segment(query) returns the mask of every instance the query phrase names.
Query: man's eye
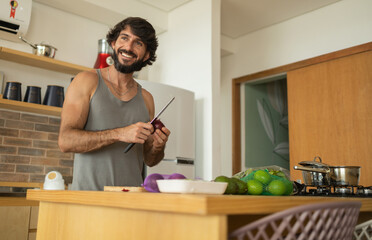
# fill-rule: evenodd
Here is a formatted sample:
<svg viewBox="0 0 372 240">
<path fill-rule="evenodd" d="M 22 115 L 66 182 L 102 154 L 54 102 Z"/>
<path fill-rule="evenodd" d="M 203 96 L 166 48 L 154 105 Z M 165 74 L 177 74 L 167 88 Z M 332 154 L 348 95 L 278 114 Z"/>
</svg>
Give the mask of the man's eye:
<svg viewBox="0 0 372 240">
<path fill-rule="evenodd" d="M 136 45 L 142 47 L 143 45 L 143 43 L 139 41 L 136 41 Z"/>
</svg>

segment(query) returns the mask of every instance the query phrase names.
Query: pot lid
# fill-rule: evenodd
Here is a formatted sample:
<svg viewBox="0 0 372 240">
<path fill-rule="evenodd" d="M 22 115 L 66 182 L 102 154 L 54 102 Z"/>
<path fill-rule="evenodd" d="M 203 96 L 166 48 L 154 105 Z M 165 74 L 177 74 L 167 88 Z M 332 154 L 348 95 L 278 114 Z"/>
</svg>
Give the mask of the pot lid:
<svg viewBox="0 0 372 240">
<path fill-rule="evenodd" d="M 327 167 L 328 169 L 329 165 L 328 164 L 322 163 L 322 161 L 320 157 L 319 156 L 315 156 L 317 157 L 314 157 L 313 161 L 305 161 L 299 162 L 300 165 L 305 166 L 319 168 Z M 315 161 L 318 159 L 320 161 Z"/>
</svg>

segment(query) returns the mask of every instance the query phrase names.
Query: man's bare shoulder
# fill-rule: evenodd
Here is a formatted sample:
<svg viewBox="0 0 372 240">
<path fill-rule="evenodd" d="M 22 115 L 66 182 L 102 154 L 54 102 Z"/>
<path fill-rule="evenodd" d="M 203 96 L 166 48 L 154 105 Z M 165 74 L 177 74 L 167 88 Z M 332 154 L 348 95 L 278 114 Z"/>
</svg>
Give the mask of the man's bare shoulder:
<svg viewBox="0 0 372 240">
<path fill-rule="evenodd" d="M 148 91 L 146 89 L 142 88 L 142 94 L 145 100 L 146 102 L 146 100 L 151 101 L 153 101 L 153 98 L 152 94 Z"/>
<path fill-rule="evenodd" d="M 90 71 L 85 71 L 77 74 L 74 78 L 71 83 L 71 85 L 77 85 L 81 87 L 86 87 L 90 88 L 93 87 L 93 88 L 97 85 L 98 81 L 98 77 L 96 72 Z"/>
<path fill-rule="evenodd" d="M 97 72 L 93 70 L 91 71 L 86 71 L 78 73 L 75 77 L 73 81 L 78 80 L 90 79 L 92 80 L 97 79 Z"/>
<path fill-rule="evenodd" d="M 96 72 L 94 71 L 85 71 L 77 74 L 72 81 L 68 89 L 68 92 L 75 95 L 77 94 L 91 97 L 95 91 L 98 84 L 98 77 Z"/>
</svg>

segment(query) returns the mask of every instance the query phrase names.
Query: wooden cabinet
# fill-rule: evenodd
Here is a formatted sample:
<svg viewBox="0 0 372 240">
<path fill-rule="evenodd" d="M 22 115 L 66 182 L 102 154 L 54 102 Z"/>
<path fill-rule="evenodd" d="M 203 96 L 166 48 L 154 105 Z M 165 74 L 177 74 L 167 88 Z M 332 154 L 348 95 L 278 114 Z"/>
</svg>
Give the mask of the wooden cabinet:
<svg viewBox="0 0 372 240">
<path fill-rule="evenodd" d="M 6 240 L 10 239 L 15 240 L 29 240 L 36 239 L 37 226 L 38 214 L 38 206 L 0 206 L 0 240 Z"/>
<path fill-rule="evenodd" d="M 76 74 L 83 71 L 88 71 L 93 69 L 90 68 L 61 61 L 42 56 L 36 56 L 36 55 L 2 47 L 0 47 L 0 59 L 40 68 L 53 71 L 69 74 Z M 10 100 L 4 99 L 0 95 L 0 108 L 30 112 L 35 113 L 51 115 L 56 116 L 60 116 L 61 108 L 51 106 L 47 106 L 38 104 L 28 103 Z"/>
<path fill-rule="evenodd" d="M 287 72 L 288 99 L 290 154 L 290 163 L 291 169 L 301 161 L 312 161 L 315 156 L 321 156 L 324 163 L 335 166 L 361 166 L 360 184 L 366 186 L 372 185 L 372 176 L 369 172 L 372 168 L 372 83 L 372 50 L 312 65 Z M 292 179 L 302 179 L 301 171 L 292 171 Z"/>
<path fill-rule="evenodd" d="M 281 211 L 292 207 L 319 202 L 350 201 L 358 201 L 362 203 L 359 218 L 371 219 L 372 207 L 372 198 L 344 198 L 322 197 L 287 196 L 212 195 L 204 194 L 176 194 L 141 192 L 116 192 L 94 191 L 56 191 L 28 190 L 27 199 L 40 201 L 40 209 L 38 227 L 38 240 L 71 239 L 107 239 L 111 240 L 120 239 L 132 239 L 136 240 L 147 239 L 171 239 L 184 240 L 201 239 L 226 240 L 228 233 L 243 225 L 269 214 Z"/>
<path fill-rule="evenodd" d="M 0 230 L 1 234 L 0 239 L 6 240 L 7 239 L 16 239 L 23 240 L 28 238 L 28 229 L 30 213 L 30 206 L 4 206 L 0 208 Z"/>
<path fill-rule="evenodd" d="M 37 206 L 32 206 L 31 208 L 29 221 L 28 234 L 28 240 L 36 240 L 36 236 L 37 230 L 38 219 L 39 207 Z"/>
<path fill-rule="evenodd" d="M 288 106 L 290 164 L 291 180 L 303 179 L 300 171 L 293 170 L 293 166 L 302 161 L 312 161 L 316 155 L 320 155 L 325 163 L 338 166 L 344 165 L 353 166 L 361 166 L 360 185 L 372 186 L 372 175 L 368 173 L 372 166 L 371 159 L 372 153 L 372 41 L 361 45 L 345 49 L 297 62 L 234 79 L 232 87 L 232 118 L 233 122 L 232 131 L 233 173 L 239 172 L 241 168 L 241 103 L 240 86 L 250 81 L 256 81 L 280 75 L 287 74 L 287 84 Z"/>
<path fill-rule="evenodd" d="M 39 207 L 39 201 L 32 201 L 28 200 L 24 197 L 0 197 L 0 240 L 32 240 L 36 239 L 37 228 Z M 41 183 L 10 182 L 0 182 L 0 187 L 20 187 L 37 188 L 41 188 L 43 184 Z"/>
</svg>

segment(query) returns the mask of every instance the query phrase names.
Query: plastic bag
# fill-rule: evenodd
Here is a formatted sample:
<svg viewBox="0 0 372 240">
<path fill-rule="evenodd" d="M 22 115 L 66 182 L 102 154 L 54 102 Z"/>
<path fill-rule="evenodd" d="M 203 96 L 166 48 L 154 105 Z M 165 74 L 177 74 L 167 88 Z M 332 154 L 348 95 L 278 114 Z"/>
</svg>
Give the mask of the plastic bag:
<svg viewBox="0 0 372 240">
<path fill-rule="evenodd" d="M 253 168 L 249 168 L 243 171 L 237 173 L 233 175 L 233 177 L 241 179 L 245 177 L 254 171 L 257 170 L 261 169 L 262 170 L 267 170 L 270 174 L 281 177 L 285 177 L 288 180 L 290 180 L 290 173 L 288 169 L 283 168 L 279 166 L 274 165 L 270 165 L 270 166 L 257 167 Z"/>
<path fill-rule="evenodd" d="M 293 183 L 284 176 L 284 177 L 274 175 L 269 172 L 268 169 L 258 169 L 254 170 L 247 175 L 240 179 L 248 184 L 248 194 L 253 195 L 274 195 L 278 196 L 287 195 L 291 195 L 293 191 Z"/>
</svg>

